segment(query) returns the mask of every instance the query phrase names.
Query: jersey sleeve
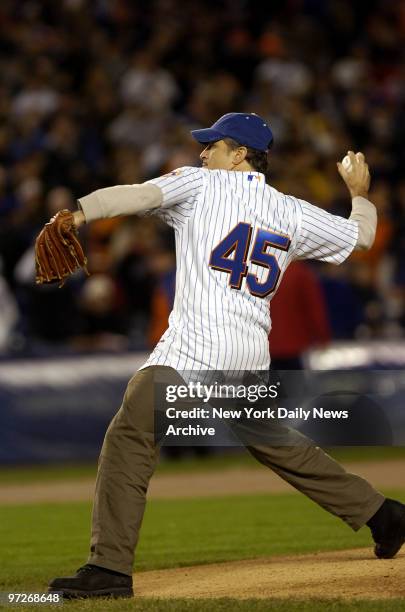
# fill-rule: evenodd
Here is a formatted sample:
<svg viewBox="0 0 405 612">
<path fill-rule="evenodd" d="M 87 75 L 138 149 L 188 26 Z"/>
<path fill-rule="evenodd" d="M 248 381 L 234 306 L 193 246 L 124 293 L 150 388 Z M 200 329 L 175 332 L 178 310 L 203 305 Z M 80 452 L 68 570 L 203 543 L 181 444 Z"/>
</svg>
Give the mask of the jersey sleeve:
<svg viewBox="0 0 405 612">
<path fill-rule="evenodd" d="M 356 222 L 330 213 L 303 200 L 293 198 L 296 205 L 297 219 L 297 234 L 294 252 L 294 259 L 314 259 L 338 265 L 344 262 L 352 252 L 357 242 L 358 236 L 358 226 Z"/>
<path fill-rule="evenodd" d="M 161 207 L 152 211 L 151 214 L 155 214 L 161 218 L 171 226 L 174 227 L 182 225 L 192 213 L 195 208 L 203 187 L 204 179 L 204 170 L 201 168 L 184 166 L 164 175 L 146 182 L 157 185 L 162 190 L 163 199 Z"/>
</svg>

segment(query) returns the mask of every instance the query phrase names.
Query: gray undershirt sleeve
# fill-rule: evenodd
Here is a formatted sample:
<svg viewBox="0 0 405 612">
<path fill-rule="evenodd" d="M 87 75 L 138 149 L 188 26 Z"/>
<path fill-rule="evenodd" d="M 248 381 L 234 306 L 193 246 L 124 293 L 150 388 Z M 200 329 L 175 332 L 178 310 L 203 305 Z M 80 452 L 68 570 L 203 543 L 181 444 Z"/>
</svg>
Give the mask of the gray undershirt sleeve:
<svg viewBox="0 0 405 612">
<path fill-rule="evenodd" d="M 99 219 L 125 215 L 141 214 L 147 211 L 161 206 L 163 198 L 161 189 L 156 185 L 149 183 L 144 184 L 124 185 L 109 187 L 97 190 L 88 195 L 78 199 L 78 206 L 83 212 L 87 222 Z"/>
<path fill-rule="evenodd" d="M 359 230 L 358 239 L 354 250 L 367 250 L 371 248 L 374 242 L 377 225 L 377 214 L 376 207 L 367 199 L 361 196 L 357 196 L 352 199 L 352 212 L 349 219 L 357 222 Z"/>
<path fill-rule="evenodd" d="M 120 185 L 97 190 L 86 196 L 78 199 L 78 206 L 83 212 L 87 222 L 99 219 L 125 215 L 141 214 L 149 210 L 162 206 L 163 196 L 160 187 L 151 183 L 131 185 Z M 358 239 L 354 250 L 365 250 L 370 249 L 374 241 L 377 224 L 377 214 L 375 206 L 365 198 L 359 196 L 352 198 L 352 212 L 349 219 L 357 222 L 359 230 Z"/>
</svg>

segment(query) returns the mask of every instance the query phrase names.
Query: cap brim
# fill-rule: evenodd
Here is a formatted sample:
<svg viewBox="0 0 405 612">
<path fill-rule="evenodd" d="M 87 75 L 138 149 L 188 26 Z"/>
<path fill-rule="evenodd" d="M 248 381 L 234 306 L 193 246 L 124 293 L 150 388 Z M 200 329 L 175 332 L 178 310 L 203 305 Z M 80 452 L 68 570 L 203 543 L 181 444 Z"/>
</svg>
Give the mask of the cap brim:
<svg viewBox="0 0 405 612">
<path fill-rule="evenodd" d="M 211 143 L 223 139 L 224 135 L 217 131 L 211 128 L 204 128 L 206 129 L 195 130 L 191 130 L 191 134 L 195 140 L 202 144 Z"/>
</svg>

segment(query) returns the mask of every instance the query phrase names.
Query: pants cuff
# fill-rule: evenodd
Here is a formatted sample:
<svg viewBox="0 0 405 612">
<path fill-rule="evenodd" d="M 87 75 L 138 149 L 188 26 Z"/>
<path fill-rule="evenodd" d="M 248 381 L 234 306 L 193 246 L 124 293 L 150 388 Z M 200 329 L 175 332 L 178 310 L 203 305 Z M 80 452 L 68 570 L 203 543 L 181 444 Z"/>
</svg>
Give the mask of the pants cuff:
<svg viewBox="0 0 405 612">
<path fill-rule="evenodd" d="M 382 494 L 378 494 L 373 503 L 367 507 L 361 517 L 354 521 L 347 521 L 351 528 L 355 531 L 357 531 L 366 524 L 371 517 L 375 514 L 382 505 L 386 498 Z"/>
<path fill-rule="evenodd" d="M 133 572 L 133 567 L 112 561 L 111 562 L 105 559 L 104 557 L 100 557 L 96 555 L 89 555 L 87 562 L 89 564 L 96 565 L 103 568 L 125 574 L 131 577 Z"/>
</svg>

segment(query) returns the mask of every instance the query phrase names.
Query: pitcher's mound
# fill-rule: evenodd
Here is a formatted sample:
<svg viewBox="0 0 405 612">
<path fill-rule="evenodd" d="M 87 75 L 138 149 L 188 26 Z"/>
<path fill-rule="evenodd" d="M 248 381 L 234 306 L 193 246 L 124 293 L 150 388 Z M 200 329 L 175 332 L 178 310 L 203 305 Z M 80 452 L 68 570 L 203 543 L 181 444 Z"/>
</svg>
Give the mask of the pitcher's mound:
<svg viewBox="0 0 405 612">
<path fill-rule="evenodd" d="M 217 598 L 222 597 L 241 598 L 306 598 L 385 599 L 397 597 L 405 597 L 405 554 L 399 554 L 394 560 L 376 560 L 370 548 L 310 554 L 257 559 L 137 573 L 135 577 L 135 596 L 167 598 Z"/>
</svg>

